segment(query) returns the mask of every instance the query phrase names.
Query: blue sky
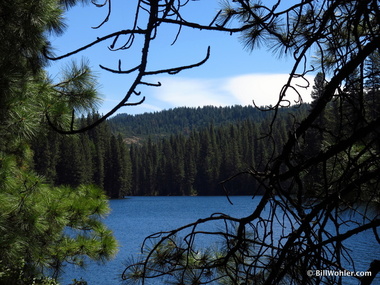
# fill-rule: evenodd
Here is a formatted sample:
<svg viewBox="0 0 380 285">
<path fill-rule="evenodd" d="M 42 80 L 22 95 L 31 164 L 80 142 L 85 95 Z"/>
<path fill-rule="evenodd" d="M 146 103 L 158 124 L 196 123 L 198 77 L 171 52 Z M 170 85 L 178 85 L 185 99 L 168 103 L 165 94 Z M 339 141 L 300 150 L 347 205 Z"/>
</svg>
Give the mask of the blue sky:
<svg viewBox="0 0 380 285">
<path fill-rule="evenodd" d="M 157 39 L 151 49 L 148 67 L 152 69 L 168 68 L 194 63 L 204 58 L 208 46 L 211 46 L 211 57 L 204 65 L 190 70 L 186 70 L 174 75 L 162 75 L 148 78 L 150 82 L 161 81 L 162 87 L 142 87 L 138 89 L 146 99 L 142 105 L 122 108 L 119 113 L 137 114 L 184 106 L 193 107 L 208 105 L 222 106 L 241 105 L 252 105 L 252 99 L 259 105 L 265 105 L 274 104 L 291 68 L 292 62 L 289 56 L 278 56 L 271 53 L 266 46 L 252 51 L 245 50 L 242 43 L 237 35 L 231 36 L 225 33 L 184 29 L 175 45 L 170 45 L 176 34 L 176 30 L 169 26 L 162 26 L 159 31 Z M 84 6 L 80 5 L 69 10 L 66 15 L 67 30 L 61 37 L 50 37 L 56 55 L 60 55 L 73 50 L 111 32 L 132 27 L 134 16 L 136 1 L 113 0 L 111 19 L 99 29 L 90 28 L 96 26 L 103 20 L 107 12 L 106 8 L 97 8 L 92 5 Z M 119 58 L 124 69 L 132 68 L 138 62 L 141 46 L 137 45 L 132 50 L 116 51 L 109 51 L 107 45 L 111 44 L 111 40 L 96 46 L 92 47 L 68 59 L 53 62 L 48 71 L 55 80 L 59 80 L 59 71 L 68 61 L 75 60 L 88 59 L 92 68 L 98 75 L 103 102 L 100 108 L 99 113 L 107 113 L 123 96 L 128 89 L 133 76 L 112 74 L 99 68 L 99 64 L 112 68 L 117 68 Z M 220 6 L 220 1 L 200 0 L 190 1 L 184 13 L 186 19 L 190 21 L 199 21 L 206 24 L 210 22 Z M 311 88 L 299 90 L 303 96 L 304 101 L 310 101 Z M 289 100 L 295 99 L 294 94 L 289 93 Z M 138 101 L 142 98 L 136 97 L 133 101 Z M 309 77 L 311 84 L 314 78 Z M 301 80 L 299 84 L 304 85 Z"/>
</svg>

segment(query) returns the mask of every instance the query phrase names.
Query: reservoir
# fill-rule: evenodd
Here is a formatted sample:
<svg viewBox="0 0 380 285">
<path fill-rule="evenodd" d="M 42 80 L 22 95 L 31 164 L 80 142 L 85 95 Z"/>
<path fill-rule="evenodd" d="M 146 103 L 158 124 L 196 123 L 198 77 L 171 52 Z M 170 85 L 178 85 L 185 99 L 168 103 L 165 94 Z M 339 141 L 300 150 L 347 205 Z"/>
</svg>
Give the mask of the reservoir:
<svg viewBox="0 0 380 285">
<path fill-rule="evenodd" d="M 88 282 L 88 285 L 106 285 L 121 284 L 121 274 L 125 267 L 126 261 L 137 258 L 140 254 L 141 244 L 147 236 L 160 231 L 168 231 L 196 221 L 200 218 L 205 218 L 214 213 L 223 213 L 238 218 L 250 215 L 259 201 L 260 197 L 254 198 L 247 196 L 231 196 L 232 206 L 225 196 L 174 196 L 170 197 L 164 196 L 154 197 L 130 197 L 123 199 L 110 201 L 111 212 L 104 222 L 112 229 L 120 246 L 117 256 L 112 260 L 104 263 L 89 262 L 85 269 L 66 266 L 60 280 L 62 285 L 71 284 L 74 278 L 78 280 L 82 279 Z M 380 248 L 372 232 L 368 231 L 351 237 L 348 247 L 354 250 L 350 253 L 355 260 L 356 271 L 367 271 L 372 260 L 380 258 Z M 344 277 L 343 284 L 355 285 L 359 282 L 351 277 Z M 380 284 L 380 275 L 374 280 L 373 284 Z M 147 282 L 146 284 L 162 284 L 162 281 Z M 200 243 L 207 243 L 207 240 L 200 240 Z M 279 232 L 283 229 L 278 228 Z M 206 230 L 211 228 L 202 228 Z"/>
</svg>

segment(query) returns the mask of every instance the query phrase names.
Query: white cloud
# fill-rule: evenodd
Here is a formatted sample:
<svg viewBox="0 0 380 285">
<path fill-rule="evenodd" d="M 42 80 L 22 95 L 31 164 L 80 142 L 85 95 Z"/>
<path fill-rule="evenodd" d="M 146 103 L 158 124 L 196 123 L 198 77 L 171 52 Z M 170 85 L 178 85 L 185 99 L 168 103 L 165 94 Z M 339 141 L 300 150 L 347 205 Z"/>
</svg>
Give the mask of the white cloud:
<svg viewBox="0 0 380 285">
<path fill-rule="evenodd" d="M 244 75 L 233 77 L 226 81 L 224 88 L 238 100 L 240 105 L 252 105 L 254 100 L 256 105 L 260 106 L 273 105 L 277 103 L 279 98 L 280 93 L 283 87 L 287 83 L 289 75 L 285 74 L 247 74 L 249 75 Z M 299 98 L 296 92 L 299 92 L 304 102 L 310 102 L 311 96 L 310 98 L 311 87 L 306 89 L 299 86 L 307 86 L 307 82 L 300 78 L 293 79 L 292 85 L 297 91 L 291 88 L 287 90 L 285 99 L 289 100 L 291 104 L 295 104 Z M 308 78 L 309 82 L 313 82 L 313 78 Z"/>
<path fill-rule="evenodd" d="M 223 80 L 219 79 L 199 79 L 175 77 L 166 77 L 159 80 L 162 84 L 162 86 L 155 89 L 154 96 L 155 100 L 161 101 L 164 105 L 172 107 L 182 106 L 193 107 L 209 105 L 222 106 L 226 106 L 234 104 L 238 104 L 234 98 L 230 98 L 231 95 L 223 89 Z"/>
<path fill-rule="evenodd" d="M 280 91 L 288 79 L 288 74 L 247 74 L 219 79 L 205 79 L 174 77 L 165 77 L 158 79 L 162 84 L 162 86 L 154 90 L 153 97 L 155 102 L 151 104 L 156 104 L 163 108 L 167 108 L 184 106 L 193 107 L 209 105 L 220 106 L 228 106 L 237 104 L 242 105 L 253 105 L 253 99 L 258 106 L 273 105 L 277 103 Z M 304 102 L 310 102 L 311 85 L 306 89 L 295 85 L 307 86 L 307 81 L 299 78 L 293 80 L 292 84 L 302 96 Z M 289 89 L 287 93 L 286 97 L 293 105 L 298 98 L 294 90 Z M 313 78 L 310 76 L 306 77 L 312 85 Z"/>
</svg>

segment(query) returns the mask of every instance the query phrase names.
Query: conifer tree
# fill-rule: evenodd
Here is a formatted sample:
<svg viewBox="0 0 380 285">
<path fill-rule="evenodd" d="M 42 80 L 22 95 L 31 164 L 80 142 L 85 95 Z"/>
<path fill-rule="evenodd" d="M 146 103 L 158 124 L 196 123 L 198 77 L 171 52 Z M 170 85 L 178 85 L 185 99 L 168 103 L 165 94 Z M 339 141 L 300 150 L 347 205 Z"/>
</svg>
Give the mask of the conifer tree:
<svg viewBox="0 0 380 285">
<path fill-rule="evenodd" d="M 102 188 L 104 187 L 105 171 L 105 162 L 106 150 L 109 145 L 108 141 L 111 135 L 111 132 L 107 124 L 104 123 L 99 125 L 99 126 L 88 131 L 88 134 L 95 147 L 94 151 L 93 160 L 93 180 L 95 184 Z M 90 124 L 95 121 L 99 118 L 99 114 L 95 113 L 91 113 L 87 118 L 88 124 Z"/>
<path fill-rule="evenodd" d="M 49 115 L 51 120 L 65 126 L 65 118 L 72 116 L 71 110 L 92 107 L 95 102 L 96 92 L 93 88 L 93 84 L 87 80 L 91 74 L 86 66 L 81 66 L 77 71 L 84 76 L 66 77 L 68 81 L 57 85 L 51 83 L 43 70 L 44 63 L 43 50 L 48 53 L 47 33 L 53 31 L 60 33 L 63 29 L 62 17 L 63 7 L 57 0 L 41 1 L 6 1 L 0 3 L 0 20 L 1 24 L 0 39 L 2 43 L 0 47 L 0 201 L 0 284 L 55 284 L 48 276 L 56 278 L 65 263 L 69 262 L 80 265 L 84 256 L 99 260 L 111 258 L 116 251 L 117 245 L 112 233 L 102 223 L 100 218 L 108 212 L 108 204 L 102 191 L 94 187 L 80 186 L 76 188 L 62 187 L 56 188 L 46 183 L 44 178 L 34 173 L 32 160 L 33 156 L 30 146 L 33 139 L 46 129 L 45 115 Z M 79 83 L 77 91 L 87 91 L 79 94 L 76 101 L 67 101 L 69 94 L 64 89 L 67 83 L 75 81 Z M 56 162 L 47 162 L 45 169 Z M 68 234 L 68 228 L 72 229 L 75 234 Z M 55 153 L 55 146 L 51 146 L 50 151 Z M 50 175 L 54 178 L 54 170 Z"/>
<path fill-rule="evenodd" d="M 119 192 L 119 198 L 121 198 L 125 196 L 130 195 L 131 191 L 131 183 L 132 177 L 131 166 L 131 162 L 129 150 L 125 142 L 120 134 L 117 137 L 117 142 L 120 148 L 121 162 L 121 167 L 120 176 L 119 178 L 121 182 L 121 186 Z"/>
<path fill-rule="evenodd" d="M 122 159 L 123 161 L 121 149 L 116 137 L 113 135 L 111 135 L 109 145 L 109 147 L 106 152 L 105 169 L 105 174 L 104 187 L 106 191 L 110 198 L 121 198 L 120 191 L 125 191 L 124 178 L 122 175 L 124 169 Z"/>
<path fill-rule="evenodd" d="M 187 140 L 185 144 L 185 151 L 184 158 L 185 164 L 184 169 L 185 173 L 184 184 L 184 194 L 187 195 L 192 195 L 196 194 L 196 189 L 195 191 L 194 186 L 195 178 L 197 174 L 197 167 L 196 163 L 198 155 L 197 152 L 198 147 L 196 143 L 196 140 L 192 134 Z"/>
<path fill-rule="evenodd" d="M 364 84 L 368 99 L 367 102 L 367 107 L 368 111 L 367 114 L 370 119 L 376 118 L 380 113 L 380 104 L 379 100 L 380 88 L 380 52 L 376 51 L 369 57 L 366 63 L 365 70 L 366 81 Z"/>
</svg>

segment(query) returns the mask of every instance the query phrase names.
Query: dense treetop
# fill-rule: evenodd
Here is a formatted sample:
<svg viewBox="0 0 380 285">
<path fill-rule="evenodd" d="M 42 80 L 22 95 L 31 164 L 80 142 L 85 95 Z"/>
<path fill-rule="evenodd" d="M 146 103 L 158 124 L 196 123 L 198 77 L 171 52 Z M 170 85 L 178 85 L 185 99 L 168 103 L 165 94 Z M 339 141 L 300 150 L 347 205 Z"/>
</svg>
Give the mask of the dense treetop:
<svg viewBox="0 0 380 285">
<path fill-rule="evenodd" d="M 270 117 L 269 113 L 262 112 L 252 106 L 236 106 L 227 107 L 218 107 L 210 106 L 194 108 L 186 107 L 181 107 L 153 113 L 148 113 L 137 115 L 119 114 L 108 120 L 111 130 L 115 132 L 120 133 L 125 137 L 136 136 L 152 136 L 157 135 L 187 133 L 193 130 L 199 130 L 206 127 L 211 123 L 217 127 L 227 123 L 232 123 L 247 120 L 252 120 L 258 123 L 264 119 Z"/>
<path fill-rule="evenodd" d="M 270 112 L 264 113 L 252 107 L 233 106 L 229 107 L 177 108 L 160 112 L 132 116 L 121 114 L 101 124 L 93 130 L 71 137 L 66 137 L 50 131 L 47 136 L 41 136 L 33 143 L 35 169 L 56 185 L 66 185 L 95 184 L 103 188 L 110 198 L 121 198 L 127 195 L 225 195 L 220 182 L 241 171 L 260 165 L 274 152 L 265 136 L 270 124 Z M 287 137 L 287 129 L 295 122 L 289 116 L 301 117 L 306 115 L 309 105 L 285 108 L 281 111 L 279 122 L 275 128 L 278 144 Z M 250 194 L 258 185 L 248 177 L 239 182 L 232 182 L 231 194 Z M 82 125 L 98 118 L 99 114 L 93 114 L 80 120 Z"/>
</svg>

